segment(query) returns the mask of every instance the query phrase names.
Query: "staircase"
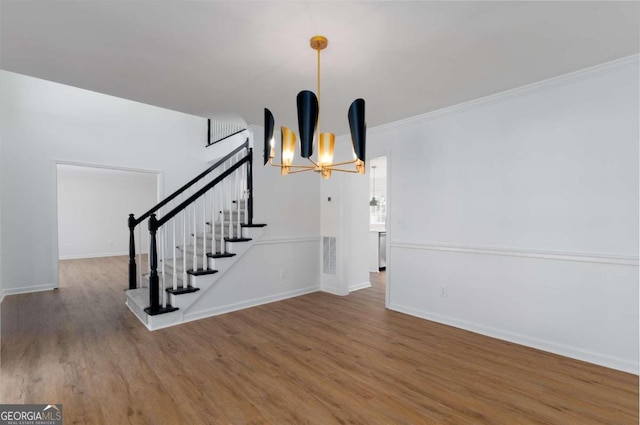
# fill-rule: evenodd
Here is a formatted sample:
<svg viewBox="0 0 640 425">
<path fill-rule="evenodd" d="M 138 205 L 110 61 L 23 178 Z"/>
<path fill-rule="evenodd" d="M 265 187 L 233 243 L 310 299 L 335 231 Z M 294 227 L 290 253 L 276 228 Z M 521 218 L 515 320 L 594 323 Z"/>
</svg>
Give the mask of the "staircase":
<svg viewBox="0 0 640 425">
<path fill-rule="evenodd" d="M 194 248 L 189 244 L 186 249 L 180 245 L 175 263 L 172 258 L 164 259 L 164 272 L 159 271 L 159 279 L 162 287 L 166 287 L 166 307 L 160 313 L 152 314 L 148 313 L 149 301 L 149 273 L 142 275 L 143 287 L 126 291 L 126 304 L 148 329 L 153 330 L 175 325 L 188 321 L 185 317 L 193 303 L 200 298 L 237 263 L 261 236 L 264 228 L 253 226 L 243 226 L 240 237 L 226 238 L 224 251 L 215 253 L 208 252 L 206 256 L 206 264 L 203 268 L 203 258 L 196 254 L 197 268 L 192 267 Z M 196 234 L 197 241 L 202 244 L 203 234 Z M 211 244 L 211 235 L 206 235 L 206 242 Z M 188 265 L 185 273 L 184 265 L 185 259 Z M 172 287 L 175 276 L 176 288 Z"/>
<path fill-rule="evenodd" d="M 126 304 L 148 329 L 153 330 L 175 325 L 188 321 L 190 308 L 199 300 L 206 299 L 208 290 L 224 277 L 225 273 L 233 267 L 261 236 L 265 224 L 253 224 L 252 173 L 252 150 L 247 139 L 244 144 L 234 150 L 137 219 L 131 214 L 129 218 L 130 241 L 129 288 L 126 292 Z M 136 251 L 135 232 L 137 227 L 140 241 L 141 225 L 145 220 L 148 224 L 150 239 L 148 271 L 142 272 L 142 256 L 140 250 Z"/>
</svg>

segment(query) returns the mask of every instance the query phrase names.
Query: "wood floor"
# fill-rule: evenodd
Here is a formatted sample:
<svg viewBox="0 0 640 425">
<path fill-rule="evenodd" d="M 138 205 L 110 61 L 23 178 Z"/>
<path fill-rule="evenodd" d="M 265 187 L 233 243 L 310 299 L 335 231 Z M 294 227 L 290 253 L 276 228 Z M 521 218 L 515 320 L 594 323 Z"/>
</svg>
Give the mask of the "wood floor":
<svg viewBox="0 0 640 425">
<path fill-rule="evenodd" d="M 115 257 L 102 259 L 61 261 L 61 286 L 60 290 L 6 297 L 2 305 L 2 358 L 0 376 L 0 403 L 63 403 L 64 424 L 458 424 L 530 424 L 587 425 L 591 424 L 638 425 L 638 377 L 384 310 L 384 288 L 375 274 L 373 287 L 341 297 L 318 293 L 149 333 L 125 306 L 126 258 Z"/>
</svg>

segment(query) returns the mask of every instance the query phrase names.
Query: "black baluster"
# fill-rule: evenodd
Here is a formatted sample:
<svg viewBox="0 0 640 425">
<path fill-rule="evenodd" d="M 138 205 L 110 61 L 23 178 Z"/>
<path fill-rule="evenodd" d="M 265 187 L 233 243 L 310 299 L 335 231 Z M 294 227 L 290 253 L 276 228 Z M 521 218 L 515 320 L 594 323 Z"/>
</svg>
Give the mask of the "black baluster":
<svg viewBox="0 0 640 425">
<path fill-rule="evenodd" d="M 247 221 L 248 225 L 253 225 L 253 170 L 252 172 L 253 165 L 253 150 L 254 149 L 250 148 L 248 153 L 249 157 L 247 169 L 247 184 L 248 196 L 246 208 L 247 208 L 248 219 Z"/>
</svg>

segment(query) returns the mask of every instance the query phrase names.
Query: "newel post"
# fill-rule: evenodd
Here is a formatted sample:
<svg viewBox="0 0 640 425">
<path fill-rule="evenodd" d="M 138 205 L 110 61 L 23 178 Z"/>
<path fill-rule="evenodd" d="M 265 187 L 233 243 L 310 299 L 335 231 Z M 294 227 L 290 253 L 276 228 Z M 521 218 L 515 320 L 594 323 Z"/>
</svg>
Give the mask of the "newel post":
<svg viewBox="0 0 640 425">
<path fill-rule="evenodd" d="M 158 227 L 158 222 L 155 214 L 151 214 L 149 221 L 150 243 L 149 257 L 150 271 L 149 285 L 150 307 L 146 311 L 150 314 L 156 313 L 160 309 L 159 294 L 160 296 L 159 287 L 159 278 L 157 270 L 158 263 L 157 254 L 157 246 L 156 235 Z"/>
<path fill-rule="evenodd" d="M 247 169 L 247 187 L 248 193 L 247 206 L 248 224 L 252 226 L 253 216 L 253 148 L 249 148 L 248 155 L 249 157 Z"/>
<path fill-rule="evenodd" d="M 130 214 L 128 220 L 129 234 L 129 289 L 136 289 L 137 285 L 136 267 L 135 254 L 135 241 L 134 230 L 136 225 L 135 222 L 134 214 Z"/>
</svg>

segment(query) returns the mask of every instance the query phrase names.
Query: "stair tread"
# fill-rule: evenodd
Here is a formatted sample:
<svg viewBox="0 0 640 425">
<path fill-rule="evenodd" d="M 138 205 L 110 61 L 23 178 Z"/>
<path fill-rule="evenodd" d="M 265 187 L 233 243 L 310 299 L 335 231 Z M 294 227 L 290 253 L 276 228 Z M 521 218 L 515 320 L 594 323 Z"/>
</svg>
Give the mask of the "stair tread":
<svg viewBox="0 0 640 425">
<path fill-rule="evenodd" d="M 217 253 L 211 254 L 213 253 L 209 253 L 206 255 L 210 258 L 227 258 L 232 257 L 237 255 L 234 253 L 224 252 L 226 253 Z"/>
<path fill-rule="evenodd" d="M 153 310 L 149 307 L 145 308 L 144 311 L 146 313 L 150 316 L 152 316 L 169 313 L 175 311 L 180 310 L 176 307 L 174 307 L 167 303 L 166 307 L 164 307 L 160 306 L 157 310 Z"/>
<path fill-rule="evenodd" d="M 166 289 L 167 292 L 174 295 L 182 295 L 184 294 L 196 292 L 200 290 L 200 288 L 197 288 L 189 285 L 185 288 L 183 287 L 179 287 L 176 289 L 170 288 Z"/>
<path fill-rule="evenodd" d="M 126 295 L 128 299 L 129 299 L 136 305 L 142 309 L 149 305 L 149 287 L 143 287 L 141 288 L 131 289 L 126 291 Z"/>
<path fill-rule="evenodd" d="M 188 270 L 187 273 L 191 275 L 196 276 L 209 275 L 218 273 L 218 270 L 212 269 L 197 269 L 195 270 Z"/>
</svg>

